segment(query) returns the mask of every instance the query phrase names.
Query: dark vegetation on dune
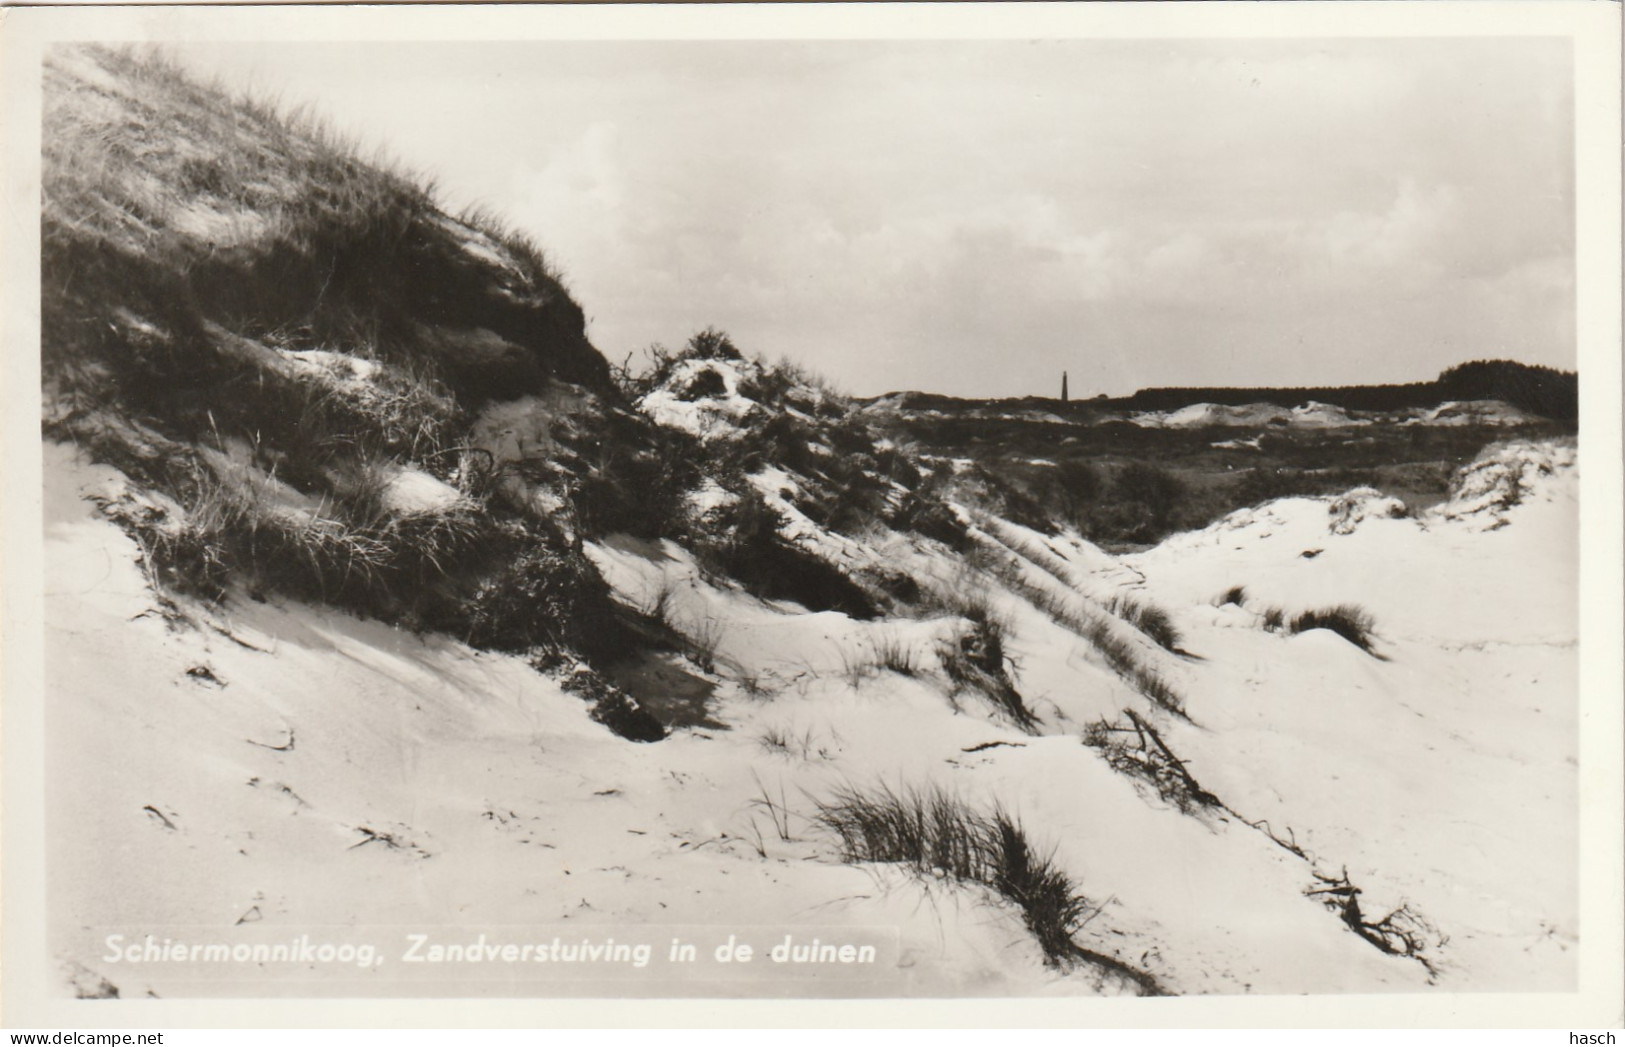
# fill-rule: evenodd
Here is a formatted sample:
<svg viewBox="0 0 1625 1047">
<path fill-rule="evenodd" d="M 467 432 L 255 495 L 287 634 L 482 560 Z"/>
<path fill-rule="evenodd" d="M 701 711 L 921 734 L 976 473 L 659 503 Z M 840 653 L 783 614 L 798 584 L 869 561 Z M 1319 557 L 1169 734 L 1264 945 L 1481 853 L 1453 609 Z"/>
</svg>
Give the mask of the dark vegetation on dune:
<svg viewBox="0 0 1625 1047">
<path fill-rule="evenodd" d="M 1071 421 L 1012 412 L 991 418 L 981 407 L 957 412 L 883 414 L 898 435 L 930 456 L 974 460 L 980 473 L 999 476 L 1002 516 L 1046 533 L 1063 524 L 1111 550 L 1149 545 L 1177 532 L 1204 527 L 1234 510 L 1289 496 L 1330 496 L 1368 485 L 1421 510 L 1446 498 L 1456 474 L 1490 443 L 1511 437 L 1538 438 L 1572 433 L 1572 427 L 1538 419 L 1520 426 L 1371 426 L 1335 429 L 1222 426 L 1175 429 L 1141 427 L 1125 421 Z"/>
<path fill-rule="evenodd" d="M 709 443 L 651 423 L 631 405 L 685 360 L 743 361 L 725 333 L 702 330 L 681 351 L 652 350 L 652 366 L 640 373 L 610 366 L 586 338 L 582 312 L 538 247 L 487 213 L 445 214 L 426 181 L 372 160 L 313 120 L 193 80 L 159 52 L 88 46 L 56 49 L 46 60 L 42 261 L 44 431 L 129 475 L 133 489 L 103 506 L 140 544 L 155 585 L 210 601 L 284 594 L 530 656 L 544 670 L 579 659 L 604 670 L 640 648 L 693 646 L 662 622 L 617 601 L 583 550 L 584 541 L 620 533 L 682 541 L 717 578 L 765 598 L 867 618 L 921 596 L 913 579 L 878 568 L 857 575 L 784 537 L 785 522 L 748 477 L 770 465 L 799 477 L 796 508 L 822 527 L 850 534 L 882 523 L 962 542 L 963 527 L 913 460 L 855 417 L 852 403 L 792 366 L 754 366 L 746 394 L 762 406 L 740 438 Z M 633 698 L 571 676 L 615 731 L 643 740 L 660 732 Z M 704 484 L 720 486 L 729 501 L 698 514 L 689 497 Z M 721 392 L 715 373 L 702 372 L 681 395 L 695 400 Z"/>
<path fill-rule="evenodd" d="M 1151 388 L 1105 403 L 1128 410 L 1172 410 L 1200 402 L 1232 405 L 1267 403 L 1289 407 L 1312 400 L 1356 411 L 1391 412 L 1414 408 L 1430 408 L 1448 401 L 1498 400 L 1555 422 L 1572 423 L 1578 420 L 1578 376 L 1573 372 L 1503 360 L 1478 360 L 1450 367 L 1431 382 L 1359 386 L 1298 388 L 1249 388 L 1225 387 Z"/>
<path fill-rule="evenodd" d="M 1007 516 L 1043 530 L 1051 520 L 1070 525 L 1092 540 L 1114 548 L 1148 545 L 1179 531 L 1200 528 L 1236 509 L 1283 497 L 1336 495 L 1357 486 L 1371 486 L 1420 508 L 1445 498 L 1455 474 L 1489 443 L 1513 435 L 1537 438 L 1574 433 L 1578 415 L 1577 374 L 1504 360 L 1478 360 L 1452 367 L 1431 382 L 1323 388 L 1152 388 L 1121 398 L 1064 402 L 1040 397 L 980 401 L 923 393 L 902 393 L 863 402 L 930 454 L 974 460 L 998 474 L 1016 493 Z M 1135 412 L 1177 410 L 1194 404 L 1298 406 L 1312 401 L 1340 407 L 1376 424 L 1351 428 L 1309 429 L 1276 425 L 1145 428 L 1126 420 Z M 1451 402 L 1500 401 L 1530 416 L 1518 424 L 1402 425 L 1399 415 Z"/>
<path fill-rule="evenodd" d="M 585 337 L 582 313 L 536 246 L 487 216 L 444 214 L 423 181 L 358 158 L 354 148 L 313 122 L 193 81 L 157 53 L 84 46 L 54 51 L 45 64 L 42 302 L 46 432 L 124 470 L 149 497 L 121 499 L 105 508 L 139 540 L 156 581 L 216 601 L 237 586 L 256 597 L 274 591 L 553 660 L 571 651 L 596 661 L 613 658 L 628 636 L 623 614 L 581 549 L 584 519 L 609 523 L 648 505 L 633 490 L 676 458 L 665 437 L 624 405 L 605 362 Z M 476 426 L 482 410 L 500 401 L 517 406 L 512 419 L 532 437 L 533 450 L 505 446 Z M 597 709 L 621 733 L 647 737 L 651 727 L 632 703 L 601 703 Z M 399 497 L 401 480 L 439 482 L 429 504 Z M 629 449 L 622 457 L 588 458 L 605 443 Z"/>
</svg>

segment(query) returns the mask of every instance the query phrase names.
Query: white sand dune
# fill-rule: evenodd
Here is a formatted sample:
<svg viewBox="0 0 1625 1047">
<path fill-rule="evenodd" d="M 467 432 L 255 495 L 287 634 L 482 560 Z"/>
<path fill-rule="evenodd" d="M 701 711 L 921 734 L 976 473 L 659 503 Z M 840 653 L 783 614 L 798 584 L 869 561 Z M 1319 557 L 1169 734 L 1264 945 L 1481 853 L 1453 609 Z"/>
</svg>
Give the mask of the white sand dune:
<svg viewBox="0 0 1625 1047">
<path fill-rule="evenodd" d="M 166 623 L 137 563 L 138 549 L 80 496 L 118 486 L 118 475 L 50 446 L 47 515 L 50 816 L 51 846 L 53 949 L 64 971 L 114 984 L 123 996 L 311 991 L 268 970 L 225 983 L 186 963 L 138 966 L 105 962 L 105 929 L 197 925 L 222 938 L 322 927 L 554 927 L 627 939 L 649 928 L 881 927 L 899 943 L 896 964 L 857 981 L 781 976 L 770 992 L 858 995 L 1088 994 L 1121 990 L 1108 979 L 1048 968 L 1016 909 L 988 891 L 913 880 L 890 867 L 841 864 L 834 839 L 811 822 L 815 802 L 844 784 L 940 785 L 978 805 L 1003 804 L 1099 907 L 1077 941 L 1147 973 L 1172 993 L 1278 993 L 1573 989 L 1576 976 L 1576 484 L 1571 450 L 1517 444 L 1472 474 L 1517 478 L 1520 496 L 1485 502 L 1476 486 L 1423 520 L 1336 510 L 1330 498 L 1276 501 L 1133 556 L 1114 558 L 1076 538 L 1044 540 L 1052 571 L 1024 562 L 1027 576 L 1088 608 L 1122 592 L 1168 609 L 1190 658 L 1136 640 L 1138 650 L 1184 697 L 1193 724 L 1160 714 L 1075 634 L 1004 589 L 990 595 L 1009 620 L 1017 683 L 1043 723 L 1027 735 L 974 695 L 948 699 L 933 656 L 957 619 L 864 622 L 765 603 L 709 583 L 679 546 L 612 542 L 589 549 L 605 576 L 633 604 L 666 587 L 676 623 L 716 623 L 720 639 L 702 725 L 650 745 L 622 741 L 589 719 L 586 704 L 520 660 L 298 604 L 246 600 Z M 1184 814 L 1079 742 L 1087 723 L 1127 709 L 1146 717 L 1229 812 Z M 1306 890 L 1345 869 L 1372 921 L 1404 904 L 1426 920 L 1435 971 L 1371 947 Z M 767 991 L 744 975 L 680 978 L 658 964 L 553 983 L 530 975 L 499 990 L 516 994 L 706 994 Z M 1296 611 L 1353 601 L 1374 616 L 1376 658 L 1324 629 L 1289 637 L 1260 627 L 1267 607 Z M 960 567 L 942 547 L 893 535 L 863 548 L 925 582 L 951 583 Z M 398 964 L 325 975 L 343 992 L 392 992 Z M 878 643 L 912 650 L 919 675 L 851 670 Z M 1234 585 L 1248 587 L 1243 606 L 1214 604 Z M 1299 858 L 1246 820 L 1301 846 Z"/>
</svg>

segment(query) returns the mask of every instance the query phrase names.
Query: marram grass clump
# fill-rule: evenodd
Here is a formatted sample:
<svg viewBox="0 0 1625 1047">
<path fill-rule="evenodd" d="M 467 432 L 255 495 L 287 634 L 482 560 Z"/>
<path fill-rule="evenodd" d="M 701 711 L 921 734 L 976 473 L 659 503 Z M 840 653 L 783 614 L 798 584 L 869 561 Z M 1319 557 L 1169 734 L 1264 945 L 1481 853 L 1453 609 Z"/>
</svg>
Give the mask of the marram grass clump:
<svg viewBox="0 0 1625 1047">
<path fill-rule="evenodd" d="M 1355 604 L 1344 603 L 1330 607 L 1305 611 L 1292 618 L 1290 625 L 1290 633 L 1297 634 L 1314 629 L 1330 630 L 1369 654 L 1374 654 L 1372 633 L 1374 628 L 1374 622 L 1369 612 Z"/>
<path fill-rule="evenodd" d="M 1152 976 L 1081 945 L 1074 938 L 1101 909 L 1086 897 L 1050 853 L 1035 849 L 1017 818 L 999 806 L 985 813 L 939 787 L 894 789 L 883 784 L 866 791 L 851 787 L 839 789 L 829 800 L 819 803 L 816 821 L 839 837 L 843 861 L 898 864 L 922 879 L 945 879 L 959 884 L 983 886 L 1016 906 L 1051 966 L 1066 969 L 1082 963 L 1092 965 L 1104 975 L 1120 979 L 1144 996 L 1162 993 Z"/>
</svg>

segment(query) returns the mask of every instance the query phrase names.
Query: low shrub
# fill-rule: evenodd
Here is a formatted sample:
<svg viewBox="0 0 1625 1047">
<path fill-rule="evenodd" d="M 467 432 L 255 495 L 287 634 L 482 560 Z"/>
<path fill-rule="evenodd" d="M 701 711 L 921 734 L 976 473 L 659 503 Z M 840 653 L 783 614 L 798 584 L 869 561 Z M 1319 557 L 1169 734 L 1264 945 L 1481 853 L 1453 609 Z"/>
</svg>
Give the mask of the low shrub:
<svg viewBox="0 0 1625 1047">
<path fill-rule="evenodd" d="M 711 513 L 706 530 L 694 543 L 694 551 L 710 569 L 741 584 L 750 593 L 765 599 L 794 601 L 811 611 L 839 611 L 857 619 L 870 620 L 879 614 L 874 600 L 864 588 L 832 564 L 780 537 L 783 518 L 753 487 L 745 487 L 734 502 Z"/>
<path fill-rule="evenodd" d="M 596 536 L 620 533 L 651 539 L 684 535 L 688 529 L 688 495 L 705 481 L 699 465 L 698 441 L 679 431 L 662 429 L 630 435 L 626 440 L 604 440 L 597 462 L 582 471 L 571 486 L 571 499 L 584 533 Z"/>
<path fill-rule="evenodd" d="M 563 689 L 578 696 L 591 703 L 590 717 L 621 737 L 634 742 L 652 742 L 664 739 L 668 735 L 665 726 L 630 695 L 589 668 L 579 666 L 561 680 Z"/>
<path fill-rule="evenodd" d="M 1057 535 L 1059 529 L 1049 509 L 1037 498 L 1009 477 L 976 462 L 968 466 L 957 466 L 952 473 L 952 482 L 945 484 L 944 495 L 992 516 L 1004 519 L 1046 536 Z"/>
<path fill-rule="evenodd" d="M 591 563 L 578 553 L 538 539 L 516 553 L 500 570 L 481 580 L 460 610 L 470 645 L 514 653 L 528 653 L 539 647 L 576 650 L 591 658 L 613 656 L 621 632 L 608 587 Z"/>
<path fill-rule="evenodd" d="M 742 354 L 725 331 L 714 327 L 708 327 L 690 337 L 686 348 L 689 355 L 702 359 L 731 360 L 736 361 L 742 359 Z"/>
<path fill-rule="evenodd" d="M 721 373 L 709 366 L 697 372 L 682 389 L 678 390 L 676 394 L 680 400 L 692 401 L 723 396 L 727 391 L 726 382 Z"/>
<path fill-rule="evenodd" d="M 884 517 L 888 525 L 899 531 L 910 532 L 938 542 L 957 552 L 964 552 L 970 545 L 968 529 L 953 511 L 940 500 L 909 491 L 896 501 L 896 505 Z"/>
<path fill-rule="evenodd" d="M 1100 472 L 1091 464 L 1070 459 L 1059 462 L 1053 472 L 1052 502 L 1066 518 L 1081 530 L 1088 530 L 1091 508 L 1100 502 L 1104 484 Z"/>
<path fill-rule="evenodd" d="M 1146 462 L 1134 461 L 1113 471 L 1103 483 L 1097 498 L 1075 514 L 1075 520 L 1086 535 L 1097 542 L 1113 544 L 1151 544 L 1180 528 L 1186 514 L 1186 503 L 1191 494 L 1189 486 L 1168 469 Z"/>
<path fill-rule="evenodd" d="M 814 427 L 791 413 L 776 413 L 752 430 L 750 439 L 739 441 L 737 447 L 741 472 L 756 472 L 765 466 L 774 465 L 802 475 L 811 475 L 819 466 L 822 460 L 811 448 L 818 440 Z"/>
</svg>

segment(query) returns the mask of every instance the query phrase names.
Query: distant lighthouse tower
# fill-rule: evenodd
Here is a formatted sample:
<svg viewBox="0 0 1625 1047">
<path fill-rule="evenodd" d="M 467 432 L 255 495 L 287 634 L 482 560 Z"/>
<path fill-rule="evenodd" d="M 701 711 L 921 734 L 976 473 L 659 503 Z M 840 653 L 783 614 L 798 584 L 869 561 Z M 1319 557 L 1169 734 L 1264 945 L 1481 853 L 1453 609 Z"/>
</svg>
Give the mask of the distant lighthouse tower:
<svg viewBox="0 0 1625 1047">
<path fill-rule="evenodd" d="M 1067 372 L 1063 369 L 1063 374 L 1060 399 L 1062 403 L 1067 403 L 1069 398 L 1068 395 L 1068 379 Z"/>
</svg>

